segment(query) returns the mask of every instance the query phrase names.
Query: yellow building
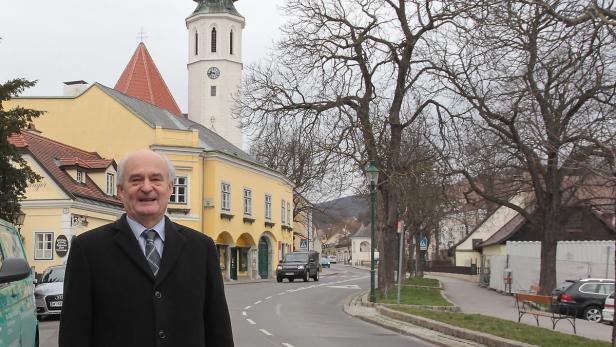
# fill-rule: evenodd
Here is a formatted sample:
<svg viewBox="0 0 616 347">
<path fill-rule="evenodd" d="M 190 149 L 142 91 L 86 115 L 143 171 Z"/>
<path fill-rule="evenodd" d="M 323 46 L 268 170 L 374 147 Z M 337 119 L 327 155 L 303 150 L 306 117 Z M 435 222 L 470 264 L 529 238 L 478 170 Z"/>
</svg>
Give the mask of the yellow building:
<svg viewBox="0 0 616 347">
<path fill-rule="evenodd" d="M 271 277 L 277 263 L 285 252 L 291 251 L 293 242 L 292 225 L 293 185 L 287 178 L 265 166 L 209 129 L 182 116 L 177 116 L 165 109 L 129 96 L 114 89 L 96 83 L 76 96 L 50 97 L 23 97 L 8 101 L 7 108 L 19 106 L 46 111 L 44 115 L 34 120 L 34 126 L 44 136 L 89 151 L 96 152 L 107 158 L 120 159 L 130 152 L 140 149 L 150 149 L 168 156 L 178 172 L 168 210 L 168 215 L 172 220 L 210 235 L 218 244 L 223 272 L 227 278 L 236 279 L 239 275 L 251 278 Z M 83 217 L 94 218 L 91 214 L 84 212 Z"/>
<path fill-rule="evenodd" d="M 29 264 L 39 273 L 49 266 L 62 264 L 66 261 L 71 239 L 86 230 L 103 225 L 115 220 L 123 213 L 122 204 L 115 196 L 116 163 L 112 160 L 103 159 L 96 153 L 87 152 L 46 138 L 33 131 L 25 131 L 10 137 L 9 142 L 17 147 L 21 155 L 32 169 L 40 176 L 41 180 L 29 186 L 26 191 L 27 199 L 20 202 L 21 212 L 25 214 L 24 224 L 20 228 Z"/>
</svg>

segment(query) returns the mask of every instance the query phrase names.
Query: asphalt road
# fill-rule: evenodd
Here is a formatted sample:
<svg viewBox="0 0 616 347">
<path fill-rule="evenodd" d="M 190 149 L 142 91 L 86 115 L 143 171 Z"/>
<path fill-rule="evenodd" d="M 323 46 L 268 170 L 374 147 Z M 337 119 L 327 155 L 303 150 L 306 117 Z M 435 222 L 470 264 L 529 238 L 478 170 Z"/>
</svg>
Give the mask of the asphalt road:
<svg viewBox="0 0 616 347">
<path fill-rule="evenodd" d="M 342 308 L 351 296 L 363 289 L 369 288 L 369 272 L 337 264 L 330 269 L 324 269 L 318 282 L 311 280 L 305 283 L 301 279 L 289 284 L 286 280 L 282 283 L 271 282 L 227 285 L 226 292 L 229 305 L 236 346 L 265 347 L 273 346 L 294 347 L 314 346 L 325 347 L 372 347 L 376 346 L 399 347 L 426 347 L 431 345 L 415 338 L 402 336 L 385 329 L 366 323 L 347 315 Z M 57 347 L 58 320 L 45 320 L 40 326 L 41 347 Z"/>
</svg>

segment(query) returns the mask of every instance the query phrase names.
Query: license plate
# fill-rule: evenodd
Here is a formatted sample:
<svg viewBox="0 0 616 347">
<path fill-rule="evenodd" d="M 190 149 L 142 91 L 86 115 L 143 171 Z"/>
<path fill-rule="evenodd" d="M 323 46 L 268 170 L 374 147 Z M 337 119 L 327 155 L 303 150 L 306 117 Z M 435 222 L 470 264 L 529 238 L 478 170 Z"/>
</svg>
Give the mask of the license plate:
<svg viewBox="0 0 616 347">
<path fill-rule="evenodd" d="M 62 301 L 53 301 L 51 302 L 50 303 L 50 307 L 62 307 Z"/>
<path fill-rule="evenodd" d="M 289 272 L 285 273 L 285 275 L 294 275 L 294 273 L 292 272 Z"/>
</svg>

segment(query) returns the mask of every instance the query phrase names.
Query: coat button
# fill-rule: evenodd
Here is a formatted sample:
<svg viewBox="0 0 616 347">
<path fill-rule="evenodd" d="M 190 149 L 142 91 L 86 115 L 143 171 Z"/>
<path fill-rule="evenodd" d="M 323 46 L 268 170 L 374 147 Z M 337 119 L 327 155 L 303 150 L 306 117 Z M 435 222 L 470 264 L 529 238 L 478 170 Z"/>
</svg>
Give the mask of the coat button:
<svg viewBox="0 0 616 347">
<path fill-rule="evenodd" d="M 160 339 L 164 339 L 166 338 L 166 334 L 164 330 L 159 330 L 158 335 Z"/>
<path fill-rule="evenodd" d="M 162 293 L 159 291 L 155 291 L 154 296 L 156 297 L 154 298 L 161 299 L 162 297 Z"/>
</svg>

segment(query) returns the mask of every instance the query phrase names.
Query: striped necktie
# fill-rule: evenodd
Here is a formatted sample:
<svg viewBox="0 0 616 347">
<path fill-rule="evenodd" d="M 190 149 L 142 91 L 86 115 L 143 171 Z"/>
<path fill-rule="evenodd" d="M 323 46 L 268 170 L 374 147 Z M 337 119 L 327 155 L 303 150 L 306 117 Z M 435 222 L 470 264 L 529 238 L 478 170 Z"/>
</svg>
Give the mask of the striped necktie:
<svg viewBox="0 0 616 347">
<path fill-rule="evenodd" d="M 143 231 L 142 235 L 145 239 L 146 243 L 145 244 L 145 253 L 148 264 L 153 272 L 154 276 L 156 276 L 159 270 L 159 268 L 161 257 L 154 244 L 154 241 L 158 235 L 155 230 L 150 229 Z"/>
</svg>

